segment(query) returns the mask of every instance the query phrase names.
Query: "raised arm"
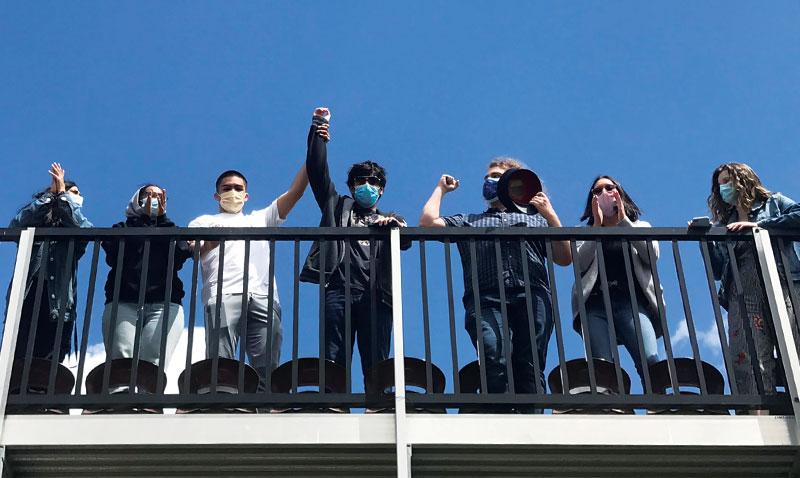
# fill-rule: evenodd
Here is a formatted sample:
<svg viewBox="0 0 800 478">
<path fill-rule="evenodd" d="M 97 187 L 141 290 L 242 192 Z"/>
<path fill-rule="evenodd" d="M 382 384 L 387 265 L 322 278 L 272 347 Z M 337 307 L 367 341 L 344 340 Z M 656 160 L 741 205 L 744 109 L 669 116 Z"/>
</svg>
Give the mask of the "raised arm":
<svg viewBox="0 0 800 478">
<path fill-rule="evenodd" d="M 303 165 L 298 173 L 295 177 L 289 189 L 277 198 L 278 213 L 281 219 L 285 219 L 298 201 L 303 195 L 305 190 L 308 185 L 309 181 L 306 164 Z"/>
<path fill-rule="evenodd" d="M 319 207 L 322 211 L 331 199 L 338 196 L 330 177 L 327 159 L 327 149 L 326 144 L 329 139 L 328 131 L 330 116 L 329 108 L 317 108 L 314 113 L 308 137 L 308 148 L 306 162 L 307 177 Z"/>
<path fill-rule="evenodd" d="M 530 204 L 536 207 L 540 214 L 546 221 L 549 227 L 562 227 L 560 220 L 555 212 L 549 199 L 544 192 L 540 192 L 530 200 Z M 571 264 L 573 260 L 570 245 L 570 241 L 552 241 L 553 257 L 553 261 L 560 266 L 566 266 Z"/>
<path fill-rule="evenodd" d="M 445 194 L 458 188 L 460 182 L 452 176 L 446 174 L 441 176 L 440 180 L 431 196 L 423 208 L 419 222 L 419 226 L 424 227 L 446 227 L 444 220 L 440 217 L 440 210 L 441 202 Z"/>
</svg>

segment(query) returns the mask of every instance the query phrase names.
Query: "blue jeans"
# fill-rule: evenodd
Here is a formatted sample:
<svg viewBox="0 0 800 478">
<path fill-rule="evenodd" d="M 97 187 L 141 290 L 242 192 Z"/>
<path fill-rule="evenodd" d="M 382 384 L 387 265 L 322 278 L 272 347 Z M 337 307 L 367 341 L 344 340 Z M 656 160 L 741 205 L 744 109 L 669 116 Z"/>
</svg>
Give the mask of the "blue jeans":
<svg viewBox="0 0 800 478">
<path fill-rule="evenodd" d="M 343 288 L 328 288 L 326 292 L 325 311 L 325 358 L 345 366 L 348 352 L 352 357 L 353 348 L 357 341 L 361 359 L 362 372 L 365 376 L 374 363 L 388 358 L 391 338 L 392 322 L 392 308 L 377 297 L 373 298 L 366 292 L 355 288 L 351 289 L 351 324 L 350 351 L 346 350 L 345 292 Z M 374 333 L 376 337 L 375 348 L 372 347 L 373 324 L 371 316 L 371 300 L 375 301 L 376 312 Z"/>
<path fill-rule="evenodd" d="M 640 354 L 631 303 L 628 296 L 611 295 L 611 303 L 617 344 L 624 345 L 633 360 L 638 374 L 642 378 L 642 371 Z M 613 362 L 609 333 L 609 327 L 607 315 L 602 295 L 592 294 L 586 302 L 587 321 L 589 332 L 589 337 L 593 357 Z M 642 307 L 643 296 L 639 302 L 639 310 L 636 318 L 639 322 L 641 327 L 644 350 L 648 367 L 658 362 L 658 352 L 656 335 L 650 319 Z"/>
<path fill-rule="evenodd" d="M 536 376 L 534 367 L 526 300 L 524 292 L 507 291 L 506 303 L 515 393 L 536 393 Z M 500 299 L 493 295 L 487 295 L 480 298 L 481 329 L 487 376 L 488 393 L 508 393 L 508 382 L 504 342 L 503 324 Z M 535 330 L 535 339 L 540 367 L 539 382 L 539 393 L 545 393 L 544 370 L 548 343 L 554 326 L 551 301 L 549 293 L 539 290 L 531 290 L 531 297 L 533 313 L 532 319 Z M 470 296 L 465 298 L 465 327 L 476 349 L 478 348 L 474 299 Z"/>
</svg>

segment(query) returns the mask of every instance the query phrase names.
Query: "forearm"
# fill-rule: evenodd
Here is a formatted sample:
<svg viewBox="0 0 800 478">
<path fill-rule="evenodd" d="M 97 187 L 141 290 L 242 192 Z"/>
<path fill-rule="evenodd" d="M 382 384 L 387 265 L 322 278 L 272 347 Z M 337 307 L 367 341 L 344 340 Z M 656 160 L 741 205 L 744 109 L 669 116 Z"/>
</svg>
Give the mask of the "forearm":
<svg viewBox="0 0 800 478">
<path fill-rule="evenodd" d="M 309 183 L 306 164 L 303 164 L 300 170 L 294 179 L 289 189 L 277 199 L 278 212 L 281 219 L 285 219 L 298 201 L 303 195 L 305 190 Z"/>
<path fill-rule="evenodd" d="M 327 147 L 324 139 L 317 134 L 317 117 L 315 117 L 315 124 L 312 124 L 309 134 L 307 158 L 306 159 L 306 173 L 313 192 L 320 209 L 323 209 L 330 197 L 336 195 L 336 191 L 330 179 L 329 168 L 327 160 Z"/>
<path fill-rule="evenodd" d="M 566 266 L 572 264 L 572 253 L 569 239 L 565 241 L 552 241 L 553 259 L 555 263 L 561 266 Z M 562 227 L 560 220 L 556 214 L 553 212 L 544 217 L 549 227 L 558 228 Z"/>
<path fill-rule="evenodd" d="M 444 192 L 438 187 L 437 187 L 423 208 L 423 210 L 419 222 L 420 227 L 442 227 L 445 225 L 443 220 L 440 217 L 440 212 L 441 202 L 444 196 Z"/>
</svg>

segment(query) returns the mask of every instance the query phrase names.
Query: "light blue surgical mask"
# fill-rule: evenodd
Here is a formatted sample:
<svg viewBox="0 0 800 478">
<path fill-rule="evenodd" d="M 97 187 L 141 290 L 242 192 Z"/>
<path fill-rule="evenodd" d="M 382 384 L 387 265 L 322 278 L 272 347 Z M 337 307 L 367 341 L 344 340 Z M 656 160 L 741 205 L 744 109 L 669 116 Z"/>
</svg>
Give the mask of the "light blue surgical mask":
<svg viewBox="0 0 800 478">
<path fill-rule="evenodd" d="M 83 201 L 83 197 L 73 193 L 68 193 L 71 200 L 75 206 L 79 208 L 82 207 Z"/>
<path fill-rule="evenodd" d="M 365 184 L 355 188 L 354 195 L 356 202 L 361 206 L 365 208 L 370 208 L 376 204 L 380 196 L 379 192 L 379 188 L 370 184 Z"/>
<path fill-rule="evenodd" d="M 730 183 L 726 183 L 719 186 L 720 196 L 724 202 L 730 205 L 736 205 L 737 192 L 734 188 Z"/>
<path fill-rule="evenodd" d="M 486 203 L 490 205 L 498 200 L 497 191 L 498 184 L 499 178 L 486 178 L 484 182 L 482 194 L 484 199 Z"/>
<path fill-rule="evenodd" d="M 152 199 L 151 202 L 151 216 L 158 216 L 158 212 L 159 204 L 158 199 Z"/>
</svg>

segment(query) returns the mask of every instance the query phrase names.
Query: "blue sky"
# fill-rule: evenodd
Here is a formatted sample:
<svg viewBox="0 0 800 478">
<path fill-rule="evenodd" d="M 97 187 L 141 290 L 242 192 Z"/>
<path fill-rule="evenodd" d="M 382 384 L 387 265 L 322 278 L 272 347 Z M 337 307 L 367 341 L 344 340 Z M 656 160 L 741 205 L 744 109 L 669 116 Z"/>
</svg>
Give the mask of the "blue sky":
<svg viewBox="0 0 800 478">
<path fill-rule="evenodd" d="M 342 190 L 348 165 L 368 158 L 382 163 L 390 174 L 381 208 L 394 210 L 414 223 L 442 172 L 461 179 L 461 189 L 445 198 L 442 214 L 481 210 L 480 191 L 485 165 L 493 156 L 510 155 L 523 160 L 542 177 L 564 225 L 577 225 L 592 177 L 602 173 L 617 177 L 645 212 L 644 218 L 657 226 L 679 226 L 692 216 L 705 215 L 711 171 L 722 162 L 739 161 L 752 165 L 767 186 L 797 199 L 800 110 L 800 3 L 704 2 L 700 3 L 648 2 L 403 2 L 151 2 L 3 2 L 0 8 L 0 154 L 6 185 L 0 192 L 7 220 L 49 181 L 48 163 L 59 160 L 85 195 L 85 213 L 98 228 L 121 221 L 127 200 L 139 185 L 154 181 L 169 191 L 168 214 L 180 225 L 215 209 L 213 181 L 223 169 L 240 168 L 249 178 L 250 208 L 263 207 L 286 189 L 305 157 L 305 136 L 315 106 L 329 106 L 333 113 L 329 154 L 333 178 Z M 315 226 L 320 216 L 310 192 L 286 220 L 286 226 Z M 711 309 L 702 305 L 708 290 L 696 272 L 689 279 L 701 309 L 694 312 L 704 331 L 711 330 Z M 418 354 L 419 302 L 406 298 L 408 349 Z M 671 327 L 676 331 L 683 316 L 674 278 L 664 277 Z M 315 290 L 304 285 L 301 312 L 311 334 L 315 329 Z M 407 288 L 418 276 L 418 248 L 403 257 Z M 461 328 L 463 309 L 456 303 L 462 365 L 475 357 Z M 287 311 L 291 298 L 291 272 L 281 270 L 277 279 Z M 572 271 L 559 271 L 559 296 L 568 299 Z M 11 271 L 13 246 L 0 247 L 1 270 Z M 579 342 L 565 321 L 570 357 L 579 356 Z M 662 275 L 675 276 L 670 261 L 664 259 Z M 450 352 L 444 347 L 437 362 L 445 368 Z M 459 270 L 455 270 L 456 295 L 463 291 Z M 288 245 L 277 256 L 290 265 Z M 316 350 L 310 339 L 302 340 L 308 354 Z M 438 324 L 446 331 L 445 315 L 438 311 Z M 569 316 L 568 302 L 562 301 L 562 315 Z"/>
</svg>

